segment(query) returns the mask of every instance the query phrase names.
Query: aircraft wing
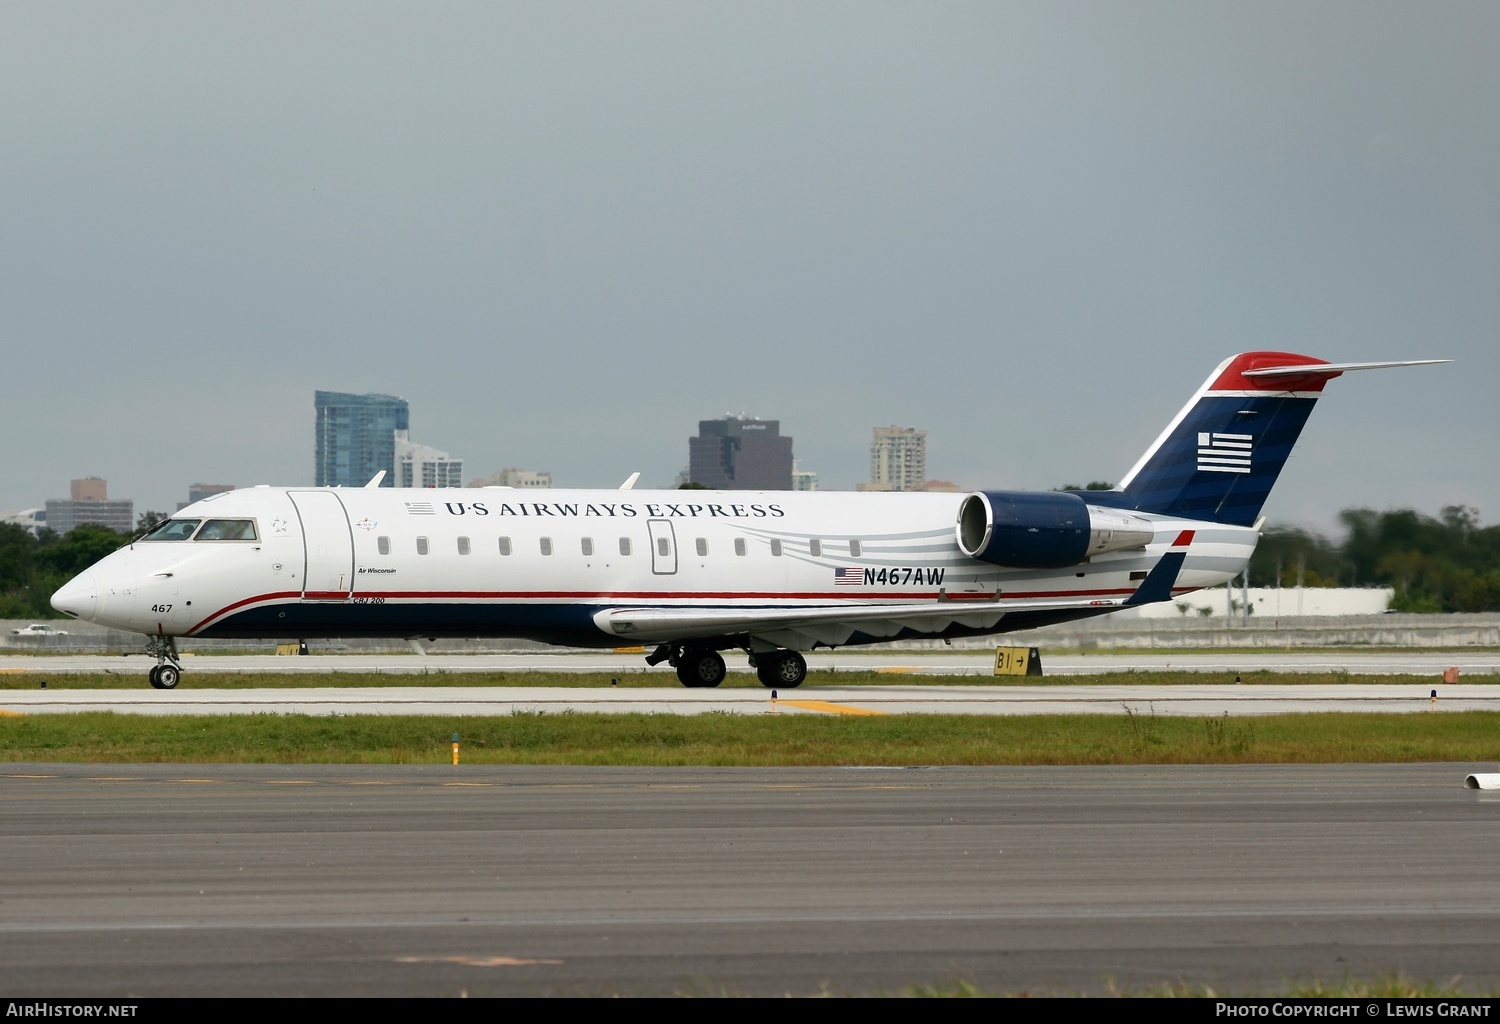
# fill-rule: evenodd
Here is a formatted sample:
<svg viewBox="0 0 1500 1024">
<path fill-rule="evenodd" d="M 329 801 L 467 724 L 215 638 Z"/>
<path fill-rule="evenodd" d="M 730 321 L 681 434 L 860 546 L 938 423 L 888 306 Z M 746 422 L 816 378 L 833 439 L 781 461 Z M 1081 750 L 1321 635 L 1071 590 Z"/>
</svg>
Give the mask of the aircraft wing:
<svg viewBox="0 0 1500 1024">
<path fill-rule="evenodd" d="M 893 637 L 908 629 L 931 634 L 955 625 L 990 631 L 1010 612 L 1092 608 L 1107 609 L 1126 605 L 1124 597 L 1109 599 L 1081 599 L 947 600 L 919 603 L 824 606 L 820 607 L 620 608 L 603 610 L 594 616 L 594 623 L 605 632 L 633 642 L 652 643 L 747 634 L 790 649 L 809 649 L 815 645 L 842 646 L 856 633 L 872 637 Z"/>
</svg>

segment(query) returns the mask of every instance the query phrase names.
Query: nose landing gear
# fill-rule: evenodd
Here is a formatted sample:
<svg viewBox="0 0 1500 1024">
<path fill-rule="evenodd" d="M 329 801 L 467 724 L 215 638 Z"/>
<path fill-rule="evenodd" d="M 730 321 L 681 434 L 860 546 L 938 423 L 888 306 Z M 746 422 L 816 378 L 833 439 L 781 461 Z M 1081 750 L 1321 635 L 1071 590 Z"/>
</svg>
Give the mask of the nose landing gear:
<svg viewBox="0 0 1500 1024">
<path fill-rule="evenodd" d="M 179 655 L 174 637 L 159 635 L 146 635 L 146 655 L 156 657 L 158 663 L 149 672 L 148 679 L 152 688 L 169 690 L 175 689 L 180 681 L 182 673 Z"/>
</svg>

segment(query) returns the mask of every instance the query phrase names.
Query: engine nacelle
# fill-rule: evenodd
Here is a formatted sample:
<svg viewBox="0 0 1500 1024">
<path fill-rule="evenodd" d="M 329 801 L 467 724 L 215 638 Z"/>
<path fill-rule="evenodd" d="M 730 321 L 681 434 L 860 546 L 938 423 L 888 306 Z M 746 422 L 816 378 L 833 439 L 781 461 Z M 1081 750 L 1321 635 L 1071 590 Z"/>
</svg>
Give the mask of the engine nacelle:
<svg viewBox="0 0 1500 1024">
<path fill-rule="evenodd" d="M 1010 568 L 1061 568 L 1080 563 L 1092 555 L 1142 546 L 1151 541 L 1155 530 L 1150 522 L 1117 510 L 1088 505 L 1077 493 L 1061 492 L 980 491 L 969 495 L 961 502 L 956 527 L 957 546 L 969 557 Z"/>
</svg>

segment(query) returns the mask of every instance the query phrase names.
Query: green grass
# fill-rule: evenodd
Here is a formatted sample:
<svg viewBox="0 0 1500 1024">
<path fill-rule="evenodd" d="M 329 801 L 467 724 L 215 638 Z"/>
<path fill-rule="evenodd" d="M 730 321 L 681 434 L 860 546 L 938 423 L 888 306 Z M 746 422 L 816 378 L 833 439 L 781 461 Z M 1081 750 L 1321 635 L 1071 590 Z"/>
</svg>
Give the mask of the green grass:
<svg viewBox="0 0 1500 1024">
<path fill-rule="evenodd" d="M 807 766 L 1383 763 L 1500 761 L 1500 712 L 1470 711 L 1437 714 L 1334 713 L 1212 718 L 1142 715 L 977 716 L 959 715 L 826 716 L 717 713 L 683 716 L 664 714 L 521 713 L 504 716 L 320 716 L 264 714 L 217 716 L 134 715 L 103 712 L 0 717 L 0 762 L 79 762 L 434 764 L 451 762 L 452 735 L 459 733 L 462 764 L 698 766 Z"/>
<path fill-rule="evenodd" d="M 1036 677 L 922 674 L 918 672 L 813 670 L 798 693 L 803 694 L 823 686 L 975 686 L 1160 686 L 1232 684 L 1238 676 L 1245 685 L 1380 685 L 1429 687 L 1440 683 L 1439 676 L 1331 673 L 1215 672 L 1136 670 L 1085 675 L 1059 675 Z M 185 664 L 181 689 L 214 689 L 348 687 L 609 687 L 614 680 L 619 688 L 676 687 L 680 685 L 671 670 L 587 673 L 528 671 L 506 672 L 454 672 L 438 670 L 419 673 L 346 672 L 280 673 L 214 672 L 190 661 Z M 43 682 L 57 689 L 147 689 L 146 671 L 150 663 L 143 659 L 139 671 L 83 673 L 13 672 L 0 670 L 0 690 L 37 690 Z M 722 689 L 764 689 L 752 673 L 731 671 L 722 685 Z M 1444 686 L 1500 685 L 1500 675 L 1462 675 L 1460 683 Z"/>
</svg>

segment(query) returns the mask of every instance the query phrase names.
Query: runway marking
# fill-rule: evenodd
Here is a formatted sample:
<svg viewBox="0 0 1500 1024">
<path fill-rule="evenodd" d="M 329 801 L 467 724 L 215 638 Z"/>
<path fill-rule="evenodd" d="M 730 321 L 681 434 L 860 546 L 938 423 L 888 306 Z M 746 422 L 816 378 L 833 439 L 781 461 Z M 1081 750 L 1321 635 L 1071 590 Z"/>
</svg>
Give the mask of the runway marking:
<svg viewBox="0 0 1500 1024">
<path fill-rule="evenodd" d="M 825 712 L 834 714 L 851 715 L 876 716 L 888 715 L 889 712 L 821 701 L 781 700 L 776 703 L 809 710 Z"/>
<path fill-rule="evenodd" d="M 486 967 L 548 965 L 562 965 L 565 961 L 558 959 L 521 958 L 505 956 L 465 956 L 459 955 L 440 957 L 396 957 L 395 962 L 416 964 L 439 963 L 449 963 L 467 966 Z"/>
</svg>

